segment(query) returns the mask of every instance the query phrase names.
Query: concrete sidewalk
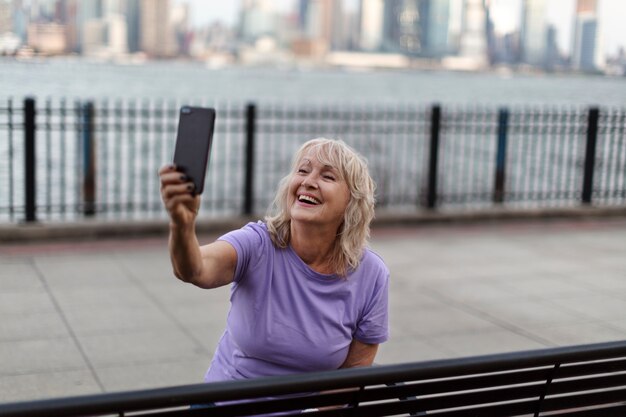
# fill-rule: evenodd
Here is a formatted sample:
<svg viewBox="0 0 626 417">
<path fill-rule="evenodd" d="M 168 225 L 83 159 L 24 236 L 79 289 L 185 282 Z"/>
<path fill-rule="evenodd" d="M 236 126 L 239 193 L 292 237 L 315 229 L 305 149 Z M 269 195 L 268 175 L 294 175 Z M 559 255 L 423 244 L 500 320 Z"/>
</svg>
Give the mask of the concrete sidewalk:
<svg viewBox="0 0 626 417">
<path fill-rule="evenodd" d="M 387 364 L 624 339 L 626 335 L 626 218 L 603 220 L 532 221 L 374 229 L 372 246 L 386 261 L 392 272 L 390 300 L 392 340 L 382 346 L 376 362 Z M 4 402 L 167 386 L 200 382 L 223 328 L 228 304 L 228 288 L 206 291 L 178 282 L 171 273 L 165 238 L 147 238 L 128 240 L 105 240 L 81 244 L 57 243 L 0 245 L 0 401 Z M 210 242 L 216 236 L 203 236 L 201 242 Z"/>
</svg>

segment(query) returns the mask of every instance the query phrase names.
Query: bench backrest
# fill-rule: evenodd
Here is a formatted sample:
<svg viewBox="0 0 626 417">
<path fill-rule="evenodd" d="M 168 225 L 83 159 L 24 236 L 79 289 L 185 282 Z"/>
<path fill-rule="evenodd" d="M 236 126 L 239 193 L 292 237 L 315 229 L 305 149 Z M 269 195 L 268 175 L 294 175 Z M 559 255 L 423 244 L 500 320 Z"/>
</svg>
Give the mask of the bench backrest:
<svg viewBox="0 0 626 417">
<path fill-rule="evenodd" d="M 0 405 L 0 416 L 12 417 L 39 416 L 131 415 L 135 412 L 151 416 L 252 416 L 281 411 L 297 416 L 302 409 L 344 404 L 342 408 L 317 412 L 310 415 L 331 416 L 354 416 L 431 415 L 450 417 L 501 416 L 561 415 L 586 416 L 626 416 L 626 341 L 455 359 L 324 372 L 242 381 L 192 385 L 168 388 L 17 403 Z M 190 409 L 189 404 L 204 404 L 218 402 L 214 408 Z"/>
</svg>

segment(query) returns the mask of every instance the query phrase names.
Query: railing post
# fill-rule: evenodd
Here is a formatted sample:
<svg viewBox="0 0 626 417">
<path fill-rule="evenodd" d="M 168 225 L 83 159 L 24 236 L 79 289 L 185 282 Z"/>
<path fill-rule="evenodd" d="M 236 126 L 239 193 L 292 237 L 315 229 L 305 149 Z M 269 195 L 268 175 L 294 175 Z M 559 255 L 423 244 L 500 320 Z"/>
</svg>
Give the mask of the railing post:
<svg viewBox="0 0 626 417">
<path fill-rule="evenodd" d="M 440 130 L 441 108 L 439 104 L 434 104 L 431 110 L 430 148 L 429 153 L 429 161 L 428 178 L 426 200 L 426 208 L 431 209 L 435 209 L 437 202 L 437 182 L 439 141 Z"/>
<path fill-rule="evenodd" d="M 25 174 L 25 222 L 35 222 L 36 220 L 36 119 L 36 107 L 34 98 L 29 97 L 24 100 L 24 134 Z"/>
<path fill-rule="evenodd" d="M 500 204 L 504 201 L 505 186 L 506 160 L 507 136 L 509 110 L 506 108 L 500 108 L 498 114 L 497 152 L 496 159 L 496 165 L 494 191 L 493 198 L 493 202 Z"/>
<path fill-rule="evenodd" d="M 95 214 L 96 194 L 96 173 L 94 129 L 94 115 L 95 111 L 93 102 L 86 102 L 83 107 L 83 161 L 83 214 L 86 216 L 92 216 Z"/>
<path fill-rule="evenodd" d="M 595 164 L 596 148 L 597 136 L 598 128 L 599 110 L 596 106 L 589 109 L 588 116 L 587 138 L 584 168 L 583 186 L 582 195 L 582 204 L 591 204 L 592 200 L 593 182 L 593 177 Z"/>
<path fill-rule="evenodd" d="M 254 150 L 256 127 L 256 105 L 253 103 L 248 103 L 246 107 L 246 123 L 245 172 L 244 201 L 243 214 L 248 216 L 253 214 L 254 207 Z"/>
</svg>

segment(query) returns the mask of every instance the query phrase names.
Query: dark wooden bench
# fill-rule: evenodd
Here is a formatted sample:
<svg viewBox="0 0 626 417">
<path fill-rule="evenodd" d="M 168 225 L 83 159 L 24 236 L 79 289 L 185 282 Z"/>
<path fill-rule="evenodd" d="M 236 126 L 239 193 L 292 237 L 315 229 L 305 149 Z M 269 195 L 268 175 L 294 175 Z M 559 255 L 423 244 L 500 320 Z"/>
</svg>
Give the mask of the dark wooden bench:
<svg viewBox="0 0 626 417">
<path fill-rule="evenodd" d="M 232 382 L 190 385 L 177 387 L 6 404 L 0 405 L 0 417 L 39 416 L 87 416 L 108 415 L 129 416 L 137 414 L 152 416 L 250 416 L 286 410 L 289 415 L 297 415 L 302 409 L 344 404 L 343 408 L 313 412 L 310 416 L 358 416 L 427 415 L 448 417 L 477 416 L 626 416 L 626 341 L 615 342 L 416 363 L 343 370 Z M 190 409 L 188 404 L 201 404 L 219 402 L 214 408 Z"/>
</svg>

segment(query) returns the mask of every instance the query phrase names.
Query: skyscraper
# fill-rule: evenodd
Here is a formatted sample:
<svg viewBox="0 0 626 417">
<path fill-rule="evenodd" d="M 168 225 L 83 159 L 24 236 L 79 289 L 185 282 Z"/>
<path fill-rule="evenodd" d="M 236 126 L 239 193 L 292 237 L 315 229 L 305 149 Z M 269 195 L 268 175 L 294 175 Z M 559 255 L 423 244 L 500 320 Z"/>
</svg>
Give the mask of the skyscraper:
<svg viewBox="0 0 626 417">
<path fill-rule="evenodd" d="M 466 70 L 474 70 L 486 68 L 488 64 L 487 20 L 486 9 L 484 0 L 466 0 L 463 16 L 463 29 L 461 37 L 459 56 L 452 59 L 447 59 L 447 64 L 452 68 L 456 68 Z"/>
<path fill-rule="evenodd" d="M 578 0 L 577 2 L 576 9 L 576 13 L 579 14 L 584 13 L 588 13 L 597 14 L 598 6 L 598 0 Z"/>
<path fill-rule="evenodd" d="M 175 45 L 175 38 L 170 19 L 170 0 L 141 0 L 141 16 L 140 21 L 141 31 L 140 40 L 141 50 L 153 57 L 160 58 L 172 57 L 176 54 Z"/>
<path fill-rule="evenodd" d="M 523 5 L 521 31 L 521 49 L 523 62 L 535 66 L 544 67 L 546 62 L 546 48 L 548 37 L 547 28 L 547 4 L 546 0 L 524 0 Z"/>
<path fill-rule="evenodd" d="M 80 52 L 85 52 L 85 44 L 91 44 L 95 36 L 93 32 L 99 24 L 92 22 L 95 20 L 99 20 L 103 18 L 103 7 L 101 0 L 96 0 L 94 1 L 86 1 L 77 3 L 77 42 Z M 87 31 L 92 31 L 92 33 L 84 33 Z"/>
<path fill-rule="evenodd" d="M 306 26 L 308 11 L 308 6 L 309 0 L 298 0 L 298 27 L 302 33 L 304 31 L 306 27 Z"/>
<path fill-rule="evenodd" d="M 127 26 L 128 46 L 129 52 L 133 53 L 140 51 L 141 16 L 140 9 L 141 0 L 126 0 L 126 14 L 125 12 Z"/>
<path fill-rule="evenodd" d="M 360 48 L 366 51 L 376 51 L 381 48 L 383 39 L 384 6 L 384 0 L 362 0 L 360 6 Z"/>
<path fill-rule="evenodd" d="M 428 0 L 422 10 L 427 11 L 426 19 L 424 19 L 425 33 L 424 39 L 427 54 L 431 56 L 441 57 L 447 54 L 450 50 L 450 0 Z"/>
<path fill-rule="evenodd" d="M 386 0 L 384 12 L 384 35 L 383 48 L 389 51 L 402 53 L 410 55 L 420 55 L 424 49 L 424 17 L 421 9 L 419 0 Z"/>
<path fill-rule="evenodd" d="M 604 53 L 602 48 L 600 23 L 597 15 L 598 5 L 597 0 L 578 0 L 576 10 L 573 45 L 572 52 L 572 65 L 574 69 L 586 72 L 594 72 L 604 68 Z"/>
<path fill-rule="evenodd" d="M 307 8 L 307 17 L 305 27 L 305 37 L 316 40 L 320 42 L 326 50 L 335 49 L 343 49 L 345 46 L 345 40 L 343 24 L 343 13 L 342 0 L 309 0 Z"/>
<path fill-rule="evenodd" d="M 0 34 L 7 32 L 13 32 L 12 11 L 12 5 L 8 2 L 0 2 Z"/>
<path fill-rule="evenodd" d="M 268 0 L 246 0 L 242 3 L 241 18 L 239 24 L 239 31 L 244 40 L 253 41 L 263 36 L 274 35 L 276 26 L 276 15 L 273 3 Z"/>
</svg>

